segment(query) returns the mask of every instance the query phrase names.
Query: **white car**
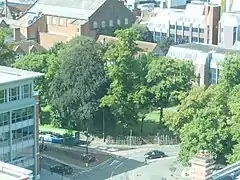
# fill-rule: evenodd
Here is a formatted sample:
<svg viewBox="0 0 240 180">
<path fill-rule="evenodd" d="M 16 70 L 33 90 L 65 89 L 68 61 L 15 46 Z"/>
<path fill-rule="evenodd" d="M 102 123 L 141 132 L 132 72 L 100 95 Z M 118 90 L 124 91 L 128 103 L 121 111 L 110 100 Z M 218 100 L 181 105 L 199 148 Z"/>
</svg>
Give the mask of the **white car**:
<svg viewBox="0 0 240 180">
<path fill-rule="evenodd" d="M 39 138 L 40 140 L 43 139 L 43 141 L 47 142 L 58 143 L 62 143 L 63 142 L 63 138 L 60 138 L 52 134 L 46 134 L 44 135 L 39 135 Z"/>
</svg>

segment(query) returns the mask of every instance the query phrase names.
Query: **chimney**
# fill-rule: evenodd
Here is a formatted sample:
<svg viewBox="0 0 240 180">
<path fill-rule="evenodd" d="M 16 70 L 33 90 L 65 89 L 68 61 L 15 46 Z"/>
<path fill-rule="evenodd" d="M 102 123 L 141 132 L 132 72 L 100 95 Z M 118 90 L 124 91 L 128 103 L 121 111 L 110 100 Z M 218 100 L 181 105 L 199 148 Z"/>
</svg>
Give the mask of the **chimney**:
<svg viewBox="0 0 240 180">
<path fill-rule="evenodd" d="M 15 42 L 18 41 L 22 40 L 21 39 L 21 35 L 20 28 L 14 28 L 13 31 L 13 38 Z"/>
</svg>

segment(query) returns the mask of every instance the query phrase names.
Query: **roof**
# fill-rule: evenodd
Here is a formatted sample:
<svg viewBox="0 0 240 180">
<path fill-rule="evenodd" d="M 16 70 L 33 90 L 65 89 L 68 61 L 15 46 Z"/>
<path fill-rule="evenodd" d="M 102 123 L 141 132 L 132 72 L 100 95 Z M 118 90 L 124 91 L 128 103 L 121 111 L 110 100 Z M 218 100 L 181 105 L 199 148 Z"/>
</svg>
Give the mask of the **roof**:
<svg viewBox="0 0 240 180">
<path fill-rule="evenodd" d="M 204 53 L 209 53 L 207 52 L 214 51 L 216 53 L 220 54 L 233 53 L 240 53 L 240 50 L 226 48 L 219 46 L 215 45 L 211 45 L 202 43 L 188 43 L 184 44 L 174 45 L 172 46 L 175 47 L 194 50 L 200 51 Z"/>
<path fill-rule="evenodd" d="M 158 43 L 154 43 L 142 41 L 136 41 L 136 43 L 138 47 L 139 48 L 146 52 L 154 52 L 152 51 L 156 48 L 157 44 Z M 110 36 L 103 35 L 99 35 L 98 40 L 97 38 L 97 42 L 101 42 L 101 44 L 104 40 L 105 42 L 106 43 L 115 42 L 119 39 L 118 38 Z"/>
<path fill-rule="evenodd" d="M 28 79 L 32 79 L 42 76 L 44 75 L 41 73 L 40 73 L 29 71 L 13 68 L 10 67 L 0 66 L 0 85 L 17 81 L 26 80 Z"/>
<path fill-rule="evenodd" d="M 220 22 L 222 26 L 227 26 L 234 27 L 232 26 L 236 27 L 240 25 L 240 12 L 224 12 L 221 17 Z"/>
<path fill-rule="evenodd" d="M 9 164 L 8 163 L 0 162 L 0 178 L 2 179 L 13 180 L 26 179 L 30 178 L 31 174 L 32 176 L 32 171 Z"/>
<path fill-rule="evenodd" d="M 29 10 L 28 12 L 35 13 L 37 13 L 42 12 L 43 14 L 56 16 L 72 18 L 87 20 L 106 0 L 57 0 L 38 0 Z"/>
<path fill-rule="evenodd" d="M 13 49 L 15 49 L 19 47 L 26 53 L 30 52 L 29 51 L 29 48 L 33 47 L 36 48 L 37 52 L 43 52 L 47 50 L 35 41 L 33 40 L 23 40 L 21 41 L 10 43 L 13 45 Z"/>
<path fill-rule="evenodd" d="M 218 171 L 213 174 L 214 179 L 218 179 L 219 177 L 219 179 L 225 176 L 235 174 L 232 172 L 237 172 L 235 171 L 239 172 L 240 170 L 240 161 L 237 162 L 229 166 L 225 167 L 225 168 Z M 239 175 L 239 174 L 240 173 L 236 174 Z"/>
</svg>

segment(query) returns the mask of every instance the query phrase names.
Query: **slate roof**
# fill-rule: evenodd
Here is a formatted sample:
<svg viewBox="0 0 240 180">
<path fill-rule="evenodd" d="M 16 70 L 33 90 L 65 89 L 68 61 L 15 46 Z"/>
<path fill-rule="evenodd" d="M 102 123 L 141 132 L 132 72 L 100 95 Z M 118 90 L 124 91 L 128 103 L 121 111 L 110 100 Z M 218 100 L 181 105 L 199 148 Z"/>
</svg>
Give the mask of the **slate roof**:
<svg viewBox="0 0 240 180">
<path fill-rule="evenodd" d="M 153 50 L 157 47 L 157 43 L 154 43 L 142 41 L 136 41 L 136 43 L 138 47 L 139 48 L 146 52 L 153 52 Z M 110 36 L 103 35 L 99 35 L 98 40 L 97 38 L 97 42 L 103 43 L 101 42 L 105 41 L 105 43 L 108 43 L 115 42 L 119 39 L 118 38 Z"/>
<path fill-rule="evenodd" d="M 72 18 L 87 20 L 106 0 L 38 0 L 29 10 L 28 12 L 37 13 L 42 12 L 43 14 L 56 16 Z"/>
<path fill-rule="evenodd" d="M 39 44 L 36 41 L 32 40 L 21 40 L 23 41 L 14 42 L 9 44 L 13 45 L 13 49 L 17 49 L 15 48 L 20 47 L 22 51 L 23 49 L 24 53 L 29 53 L 29 48 L 33 46 L 34 46 L 35 49 L 36 47 L 37 52 L 43 52 L 47 50 L 44 48 Z"/>
</svg>

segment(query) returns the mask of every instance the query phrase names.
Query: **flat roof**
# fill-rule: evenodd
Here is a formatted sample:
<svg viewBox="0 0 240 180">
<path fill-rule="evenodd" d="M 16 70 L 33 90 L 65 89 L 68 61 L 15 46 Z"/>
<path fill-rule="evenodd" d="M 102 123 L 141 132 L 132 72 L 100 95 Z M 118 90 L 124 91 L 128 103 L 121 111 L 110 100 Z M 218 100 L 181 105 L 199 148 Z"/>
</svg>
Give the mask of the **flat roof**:
<svg viewBox="0 0 240 180">
<path fill-rule="evenodd" d="M 18 81 L 30 79 L 34 79 L 36 78 L 45 75 L 42 73 L 35 72 L 31 71 L 28 71 L 20 69 L 12 68 L 10 67 L 0 66 L 0 85 L 9 83 Z"/>
</svg>

